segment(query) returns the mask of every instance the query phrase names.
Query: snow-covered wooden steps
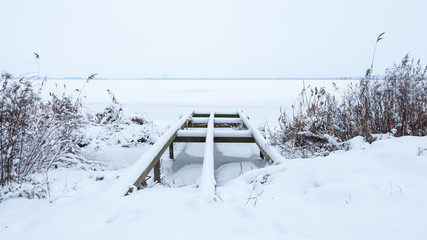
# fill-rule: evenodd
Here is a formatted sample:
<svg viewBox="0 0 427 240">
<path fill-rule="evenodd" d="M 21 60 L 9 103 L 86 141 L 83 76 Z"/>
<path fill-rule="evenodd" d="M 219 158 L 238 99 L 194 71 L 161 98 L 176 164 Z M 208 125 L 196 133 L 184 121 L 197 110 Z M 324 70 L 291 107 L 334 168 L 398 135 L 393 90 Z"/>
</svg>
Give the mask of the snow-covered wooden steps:
<svg viewBox="0 0 427 240">
<path fill-rule="evenodd" d="M 239 115 L 236 110 L 236 112 L 222 112 L 218 111 L 214 113 L 214 117 L 217 118 L 217 117 L 226 118 L 239 118 Z M 195 112 L 193 116 L 194 117 L 202 117 L 209 118 L 210 116 L 210 112 Z"/>
<path fill-rule="evenodd" d="M 231 117 L 237 115 L 229 114 L 216 114 L 214 120 L 214 127 L 216 128 L 220 128 L 237 127 L 242 126 L 243 122 L 242 121 L 239 117 Z M 188 122 L 188 126 L 192 128 L 206 128 L 207 126 L 208 121 L 209 117 L 194 117 L 194 114 L 193 116 Z M 195 116 L 207 116 L 204 114 L 195 114 Z"/>
<path fill-rule="evenodd" d="M 214 129 L 214 142 L 219 143 L 254 143 L 255 141 L 252 134 L 250 130 L 244 130 L 222 129 Z M 198 129 L 194 130 L 180 130 L 177 132 L 177 136 L 174 142 L 205 142 L 207 133 L 207 129 Z"/>
<path fill-rule="evenodd" d="M 173 146 L 174 142 L 205 142 L 205 151 L 201 179 L 199 186 L 206 196 L 214 194 L 215 185 L 214 172 L 214 143 L 256 143 L 260 150 L 261 157 L 265 158 L 267 162 L 272 163 L 282 158 L 281 155 L 270 146 L 263 135 L 249 120 L 242 111 L 230 112 L 197 112 L 191 111 L 186 114 L 167 130 L 154 144 L 135 164 L 131 166 L 129 172 L 120 180 L 124 184 L 127 182 L 132 182 L 134 187 L 129 188 L 122 194 L 126 195 L 135 188 L 139 189 L 144 185 L 149 173 L 154 169 L 154 180 L 160 183 L 160 159 L 164 152 L 169 148 L 169 158 L 174 159 Z"/>
<path fill-rule="evenodd" d="M 239 118 L 229 118 L 217 117 L 213 119 L 215 124 L 221 123 L 226 124 L 233 124 L 242 123 L 242 120 Z M 189 120 L 189 121 L 195 123 L 203 124 L 207 124 L 209 120 L 209 118 L 201 117 L 194 117 Z"/>
</svg>

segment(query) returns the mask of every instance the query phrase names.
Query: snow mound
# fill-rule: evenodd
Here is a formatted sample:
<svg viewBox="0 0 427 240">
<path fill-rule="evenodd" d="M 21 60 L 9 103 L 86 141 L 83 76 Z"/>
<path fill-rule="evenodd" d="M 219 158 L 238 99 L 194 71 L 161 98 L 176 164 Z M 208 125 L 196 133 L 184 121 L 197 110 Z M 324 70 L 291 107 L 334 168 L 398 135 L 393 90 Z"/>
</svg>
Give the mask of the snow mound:
<svg viewBox="0 0 427 240">
<path fill-rule="evenodd" d="M 238 163 L 233 163 L 225 164 L 219 167 L 215 172 L 217 184 L 219 186 L 221 186 L 230 181 L 238 177 L 244 173 L 251 170 L 258 169 L 258 165 L 257 167 L 253 162 L 242 162 Z"/>
</svg>

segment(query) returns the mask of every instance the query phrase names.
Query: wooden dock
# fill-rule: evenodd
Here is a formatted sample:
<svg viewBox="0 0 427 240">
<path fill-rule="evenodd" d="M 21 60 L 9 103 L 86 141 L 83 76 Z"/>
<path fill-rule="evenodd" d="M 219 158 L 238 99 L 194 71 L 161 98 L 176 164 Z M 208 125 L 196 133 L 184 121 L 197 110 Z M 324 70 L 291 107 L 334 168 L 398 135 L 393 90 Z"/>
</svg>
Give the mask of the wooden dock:
<svg viewBox="0 0 427 240">
<path fill-rule="evenodd" d="M 135 189 L 139 189 L 144 186 L 148 175 L 154 168 L 154 181 L 161 182 L 160 160 L 166 149 L 169 149 L 169 158 L 174 159 L 174 142 L 205 142 L 205 151 L 201 179 L 199 186 L 207 195 L 214 194 L 215 189 L 214 168 L 214 158 L 213 147 L 214 143 L 256 143 L 260 151 L 260 156 L 271 164 L 283 157 L 269 145 L 260 131 L 249 121 L 248 117 L 244 115 L 242 111 L 230 112 L 218 112 L 212 111 L 211 113 L 190 111 L 183 116 L 163 134 L 145 154 L 134 164 L 132 174 L 128 179 L 134 178 L 132 187 L 125 192 L 126 195 Z"/>
</svg>

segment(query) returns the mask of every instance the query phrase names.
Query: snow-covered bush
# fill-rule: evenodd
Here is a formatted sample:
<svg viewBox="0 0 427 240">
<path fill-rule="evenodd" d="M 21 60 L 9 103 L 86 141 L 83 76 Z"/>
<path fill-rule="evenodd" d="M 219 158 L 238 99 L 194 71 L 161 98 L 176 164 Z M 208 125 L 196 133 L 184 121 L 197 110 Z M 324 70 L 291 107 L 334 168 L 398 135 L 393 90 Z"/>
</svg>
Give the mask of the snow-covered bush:
<svg viewBox="0 0 427 240">
<path fill-rule="evenodd" d="M 344 139 L 340 121 L 338 103 L 334 96 L 326 91 L 325 88 L 312 88 L 304 86 L 296 101 L 296 104 L 292 106 L 293 111 L 293 115 L 290 120 L 284 111 L 279 117 L 279 130 L 272 134 L 271 139 L 272 143 L 280 147 L 283 155 L 289 158 L 319 156 L 323 156 L 328 155 L 330 151 L 341 149 L 347 146 L 341 141 Z"/>
<path fill-rule="evenodd" d="M 154 140 L 152 137 L 153 126 L 151 121 L 149 121 L 147 116 L 131 111 L 120 104 L 116 103 L 109 106 L 101 113 L 88 112 L 87 115 L 91 125 L 89 130 L 86 134 L 86 143 L 82 145 L 84 153 L 88 158 L 95 154 L 98 150 L 102 150 L 106 146 L 135 147 L 142 143 L 152 144 Z M 117 118 L 113 118 L 112 116 L 118 116 Z M 115 109 L 114 112 L 110 110 Z"/>
<path fill-rule="evenodd" d="M 121 104 L 111 104 L 111 105 L 106 108 L 105 108 L 104 112 L 96 114 L 95 122 L 101 124 L 111 124 L 117 122 L 121 120 L 123 116 L 123 108 Z"/>
<path fill-rule="evenodd" d="M 49 101 L 42 100 L 39 95 L 34 89 L 30 81 L 24 79 L 16 80 L 12 79 L 10 74 L 2 74 L 2 87 L 0 91 L 0 153 L 0 183 L 1 187 L 19 186 L 26 182 L 30 182 L 33 174 L 45 173 L 51 168 L 81 164 L 95 168 L 101 166 L 86 160 L 79 156 L 80 149 L 79 144 L 84 138 L 83 130 L 87 123 L 79 112 L 80 105 L 70 97 L 64 94 L 60 96 L 51 93 Z"/>
<path fill-rule="evenodd" d="M 406 55 L 399 65 L 395 65 L 387 70 L 384 78 L 379 80 L 372 79 L 369 77 L 362 79 L 356 87 L 348 92 L 349 99 L 345 100 L 348 107 L 354 117 L 356 134 L 351 134 L 367 137 L 371 134 L 384 133 L 393 133 L 396 137 L 405 135 L 422 136 L 427 135 L 427 78 L 426 80 L 427 67 L 423 67 L 419 60 L 415 62 Z"/>
<path fill-rule="evenodd" d="M 85 143 L 81 145 L 84 157 L 91 158 L 98 152 L 110 146 L 118 146 L 126 148 L 135 147 L 143 143 L 153 144 L 152 134 L 153 126 L 151 121 L 149 121 L 147 116 L 131 111 L 123 105 L 119 103 L 112 91 L 107 90 L 111 99 L 112 103 L 104 109 L 102 113 L 88 112 L 87 111 L 86 116 L 91 125 L 89 130 L 86 134 Z"/>
<path fill-rule="evenodd" d="M 326 92 L 324 88 L 303 88 L 293 108 L 293 115 L 290 120 L 283 112 L 279 118 L 280 129 L 271 135 L 272 144 L 279 146 L 285 156 L 290 158 L 326 155 L 331 151 L 339 149 L 346 149 L 348 145 L 346 141 L 357 136 L 363 136 L 368 143 L 375 140 L 373 134 L 390 133 L 397 137 L 406 135 L 421 136 L 427 135 L 427 81 L 426 77 L 427 67 L 423 67 L 419 61 L 415 62 L 406 55 L 399 64 L 387 69 L 384 77 L 373 78 L 369 73 L 356 84 L 350 84 L 342 94 L 342 99 L 337 100 L 333 94 Z"/>
</svg>

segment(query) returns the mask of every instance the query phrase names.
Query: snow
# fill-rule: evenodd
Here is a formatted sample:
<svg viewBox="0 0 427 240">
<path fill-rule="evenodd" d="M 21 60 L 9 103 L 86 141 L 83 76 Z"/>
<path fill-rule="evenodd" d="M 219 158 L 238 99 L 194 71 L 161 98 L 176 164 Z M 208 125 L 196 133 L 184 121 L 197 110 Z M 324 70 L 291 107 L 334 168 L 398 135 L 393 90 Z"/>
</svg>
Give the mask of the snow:
<svg viewBox="0 0 427 240">
<path fill-rule="evenodd" d="M 146 152 L 150 145 L 146 144 L 140 144 L 140 139 L 146 139 L 145 143 L 157 140 L 157 133 L 154 129 L 153 123 L 149 122 L 142 125 L 138 124 L 134 124 L 124 121 L 125 122 L 103 125 L 91 125 L 86 131 L 87 136 L 90 140 L 90 144 L 84 148 L 83 153 L 86 158 L 106 163 L 109 170 L 117 170 L 131 165 L 141 156 Z M 137 116 L 133 114 L 130 117 Z M 127 112 L 125 108 L 123 112 Z M 129 119 L 129 117 L 124 118 Z"/>
<path fill-rule="evenodd" d="M 177 133 L 177 137 L 206 137 L 207 133 L 207 129 L 192 129 L 190 130 L 179 130 Z"/>
<path fill-rule="evenodd" d="M 215 136 L 218 137 L 252 137 L 252 134 L 250 130 L 241 130 L 223 129 L 218 129 L 216 130 L 215 131 Z"/>
<path fill-rule="evenodd" d="M 424 226 L 427 219 L 427 175 L 427 153 L 418 154 L 418 148 L 427 148 L 427 137 L 386 138 L 370 145 L 354 138 L 351 150 L 347 152 L 339 151 L 322 158 L 290 160 L 276 165 L 251 169 L 251 164 L 243 164 L 243 173 L 240 173 L 240 166 L 233 172 L 232 164 L 222 166 L 215 172 L 217 179 L 217 201 L 209 203 L 202 198 L 198 189 L 191 185 L 177 188 L 155 185 L 125 197 L 106 199 L 105 194 L 116 180 L 117 172 L 94 172 L 55 170 L 50 174 L 55 180 L 52 185 L 52 194 L 58 199 L 51 204 L 46 200 L 11 199 L 0 204 L 0 239 L 86 239 L 216 239 L 225 237 L 235 239 L 411 239 L 426 239 L 427 230 Z M 98 175 L 104 176 L 104 180 L 96 181 Z"/>
<path fill-rule="evenodd" d="M 246 161 L 245 162 L 235 163 L 231 163 L 225 164 L 218 168 L 216 171 L 217 186 L 221 186 L 234 179 L 238 177 L 244 173 L 258 168 L 259 167 L 252 162 Z M 241 169 L 237 172 L 236 169 Z"/>
<path fill-rule="evenodd" d="M 364 142 L 362 137 L 352 138 L 349 152 L 337 151 L 326 157 L 307 159 L 281 160 L 270 166 L 259 158 L 259 149 L 255 143 L 213 143 L 213 166 L 208 167 L 214 178 L 209 178 L 210 188 L 208 198 L 200 191 L 206 143 L 174 143 L 175 159 L 167 159 L 167 152 L 162 158 L 162 184 L 149 183 L 148 187 L 124 197 L 122 195 L 133 183 L 135 177 L 144 164 L 144 156 L 150 155 L 153 148 L 148 144 L 127 148 L 116 145 L 118 139 L 133 135 L 132 129 L 125 129 L 122 135 L 113 135 L 105 146 L 93 156 L 96 160 L 101 160 L 108 164 L 108 170 L 96 172 L 77 169 L 54 169 L 49 172 L 50 199 L 36 199 L 14 198 L 0 203 L 0 239 L 56 239 L 207 239 L 317 239 L 374 239 L 427 239 L 427 203 L 427 137 L 408 137 L 394 138 L 386 135 L 376 136 L 379 140 L 371 144 Z M 133 94 L 125 95 L 126 91 L 140 91 L 141 87 L 135 86 L 130 90 L 129 82 L 101 81 L 88 86 L 95 89 L 105 87 L 111 88 L 123 84 L 124 88 L 115 92 L 118 98 L 125 98 L 128 107 L 148 114 L 153 121 L 150 127 L 161 134 L 175 128 L 172 124 L 186 111 L 197 107 L 189 102 L 199 96 L 199 104 L 211 109 L 211 101 L 218 101 L 227 110 L 241 108 L 250 118 L 249 131 L 258 129 L 266 118 L 272 129 L 282 103 L 290 104 L 300 89 L 289 87 L 293 82 L 221 82 L 220 88 L 216 82 L 206 82 L 204 87 L 213 91 L 197 93 L 204 86 L 198 81 L 185 85 L 192 91 L 179 93 L 182 82 L 166 82 L 174 87 L 154 91 L 155 87 L 146 83 L 147 87 L 139 102 L 132 103 Z M 85 106 L 102 110 L 106 102 L 89 102 Z M 105 133 L 97 128 L 89 129 L 95 137 Z M 221 128 L 213 132 L 214 137 L 219 135 Z M 213 180 L 217 184 L 212 195 Z M 263 137 L 257 134 L 256 138 L 263 142 Z M 151 84 L 165 85 L 162 81 Z M 153 102 L 144 103 L 148 99 Z M 255 92 L 261 95 L 251 95 Z"/>
<path fill-rule="evenodd" d="M 201 117 L 192 117 L 191 120 L 195 123 L 200 123 L 207 124 L 209 120 L 209 118 Z"/>
<path fill-rule="evenodd" d="M 216 123 L 239 123 L 243 121 L 239 118 L 215 118 L 214 121 Z"/>
<path fill-rule="evenodd" d="M 202 171 L 199 185 L 202 198 L 206 199 L 208 202 L 212 202 L 214 198 L 215 192 L 215 187 L 216 183 L 214 175 L 214 117 L 215 113 L 212 111 L 210 114 L 209 120 L 207 128 L 207 132 L 205 144 L 205 151 L 204 155 Z"/>
<path fill-rule="evenodd" d="M 199 179 L 202 171 L 204 152 L 205 143 L 174 143 L 175 158 L 171 159 L 164 157 L 162 161 L 162 166 L 163 184 L 172 187 L 195 186 Z M 214 143 L 214 160 L 215 178 L 218 185 L 222 184 L 235 178 L 241 172 L 240 163 L 243 164 L 243 172 L 246 172 L 246 167 L 249 163 L 252 169 L 260 168 L 265 166 L 266 162 L 259 157 L 259 151 L 257 146 L 253 143 L 249 144 L 245 143 Z M 223 174 L 223 171 L 227 171 L 234 172 L 230 175 L 228 174 Z M 223 170 L 225 165 L 227 168 Z"/>
</svg>

